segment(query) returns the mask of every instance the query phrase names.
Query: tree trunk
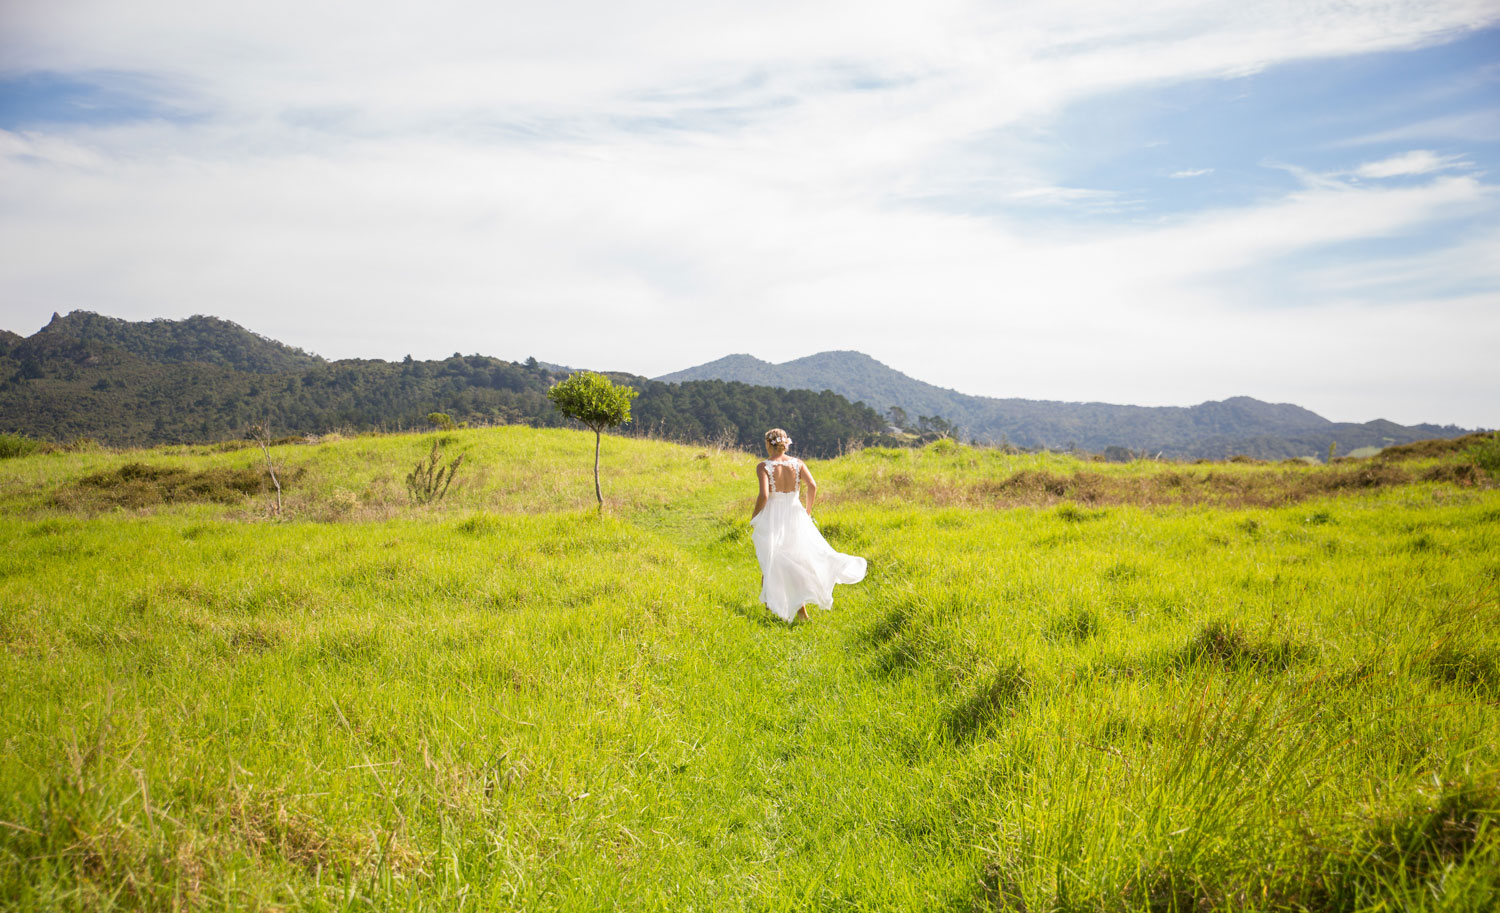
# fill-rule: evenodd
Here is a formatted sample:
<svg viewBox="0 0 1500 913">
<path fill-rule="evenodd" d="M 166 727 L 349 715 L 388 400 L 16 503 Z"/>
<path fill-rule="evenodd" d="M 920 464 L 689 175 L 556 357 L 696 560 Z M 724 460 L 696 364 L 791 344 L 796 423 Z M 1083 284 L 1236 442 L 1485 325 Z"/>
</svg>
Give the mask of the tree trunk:
<svg viewBox="0 0 1500 913">
<path fill-rule="evenodd" d="M 596 448 L 594 466 L 594 478 L 596 490 L 596 497 L 598 504 L 598 509 L 602 511 L 602 493 L 600 488 L 599 477 L 600 437 L 600 431 L 596 429 Z"/>
</svg>

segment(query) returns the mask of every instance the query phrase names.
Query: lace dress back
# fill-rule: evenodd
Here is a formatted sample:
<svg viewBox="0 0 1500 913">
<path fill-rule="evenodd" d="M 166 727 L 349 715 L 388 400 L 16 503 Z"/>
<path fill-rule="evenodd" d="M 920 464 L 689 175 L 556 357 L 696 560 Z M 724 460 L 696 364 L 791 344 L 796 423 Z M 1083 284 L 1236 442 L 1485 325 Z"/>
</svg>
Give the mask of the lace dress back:
<svg viewBox="0 0 1500 913">
<path fill-rule="evenodd" d="M 769 490 L 771 494 L 785 493 L 798 494 L 800 490 L 800 475 L 801 463 L 796 457 L 783 456 L 773 460 L 766 460 L 764 464 L 769 478 Z"/>
</svg>

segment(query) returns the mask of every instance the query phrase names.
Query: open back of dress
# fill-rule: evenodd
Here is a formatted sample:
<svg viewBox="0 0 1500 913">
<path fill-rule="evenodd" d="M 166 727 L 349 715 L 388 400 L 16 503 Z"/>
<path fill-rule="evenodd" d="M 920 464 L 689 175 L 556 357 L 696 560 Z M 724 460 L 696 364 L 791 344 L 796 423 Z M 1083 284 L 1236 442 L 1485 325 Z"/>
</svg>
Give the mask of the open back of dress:
<svg viewBox="0 0 1500 913">
<path fill-rule="evenodd" d="M 764 461 L 770 481 L 770 493 L 775 494 L 782 494 L 787 493 L 798 494 L 800 490 L 801 461 L 793 457 L 784 456 L 777 459 Z"/>
</svg>

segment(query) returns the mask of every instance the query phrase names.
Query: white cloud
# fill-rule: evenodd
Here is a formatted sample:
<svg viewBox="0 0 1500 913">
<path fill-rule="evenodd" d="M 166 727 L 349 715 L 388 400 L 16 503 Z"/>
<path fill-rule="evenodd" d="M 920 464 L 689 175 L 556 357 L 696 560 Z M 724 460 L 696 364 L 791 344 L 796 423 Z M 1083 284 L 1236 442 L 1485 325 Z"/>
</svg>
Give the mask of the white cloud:
<svg viewBox="0 0 1500 913">
<path fill-rule="evenodd" d="M 1098 202 L 1113 200 L 1117 197 L 1116 192 L 1096 189 L 1055 186 L 1029 186 L 1010 192 L 1009 197 L 1016 200 L 1053 203 Z"/>
<path fill-rule="evenodd" d="M 1353 173 L 1360 177 L 1377 179 L 1404 176 L 1422 175 L 1472 165 L 1457 155 L 1439 155 L 1428 150 L 1414 150 L 1407 153 L 1378 161 L 1361 164 Z"/>
<path fill-rule="evenodd" d="M 1175 179 L 1183 179 L 1203 176 L 1212 173 L 1214 169 L 1210 168 L 1202 168 L 1200 169 L 1191 169 L 1181 170 L 1171 173 L 1169 177 Z"/>
<path fill-rule="evenodd" d="M 1186 2 L 854 4 L 367 4 L 353 9 L 275 1 L 241 11 L 198 2 L 10 4 L 0 36 L 5 70 L 151 72 L 169 104 L 201 113 L 200 119 L 0 134 L 0 298 L 5 328 L 29 332 L 53 311 L 84 307 L 135 318 L 211 312 L 328 356 L 437 357 L 457 349 L 659 374 L 736 350 L 779 360 L 826 348 L 861 348 L 921 378 L 977 393 L 1180 403 L 1238 393 L 1302 402 L 1338 418 L 1361 417 L 1358 404 L 1405 395 L 1429 405 L 1391 418 L 1436 419 L 1437 382 L 1423 375 L 1314 395 L 1364 362 L 1366 351 L 1305 341 L 1338 336 L 1359 311 L 1359 289 L 1324 272 L 1308 288 L 1337 290 L 1335 305 L 1248 311 L 1229 277 L 1323 245 L 1402 235 L 1443 220 L 1494 211 L 1494 189 L 1476 177 L 1410 170 L 1411 186 L 1348 185 L 1347 175 L 1318 175 L 1286 197 L 1144 225 L 1063 225 L 1000 213 L 977 218 L 923 206 L 934 195 L 988 194 L 998 199 L 1098 209 L 1127 203 L 1110 191 L 1067 186 L 1027 157 L 987 158 L 970 150 L 1001 127 L 1037 123 L 1070 102 L 1105 90 L 1249 72 L 1289 60 L 1422 45 L 1496 19 L 1493 3 L 1209 4 Z M 1361 322 L 1370 350 L 1392 355 L 1407 341 L 1437 345 L 1443 318 L 1469 321 L 1446 369 L 1467 371 L 1481 343 L 1500 344 L 1500 320 L 1471 299 L 1434 299 L 1412 278 L 1407 306 Z M 1427 259 L 1413 255 L 1407 275 L 1421 276 Z"/>
</svg>

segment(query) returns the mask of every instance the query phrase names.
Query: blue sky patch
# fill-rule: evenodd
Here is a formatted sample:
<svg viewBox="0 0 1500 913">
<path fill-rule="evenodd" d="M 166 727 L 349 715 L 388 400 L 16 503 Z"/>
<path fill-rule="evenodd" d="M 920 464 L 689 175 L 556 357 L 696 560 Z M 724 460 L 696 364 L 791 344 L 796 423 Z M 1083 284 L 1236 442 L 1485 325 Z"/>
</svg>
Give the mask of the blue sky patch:
<svg viewBox="0 0 1500 913">
<path fill-rule="evenodd" d="M 186 111 L 165 101 L 163 87 L 153 78 L 138 74 L 114 72 L 99 72 L 84 74 L 66 74 L 50 72 L 35 72 L 18 75 L 0 76 L 0 129 L 16 130 L 52 125 L 116 124 L 130 121 L 164 119 L 178 121 L 194 119 Z"/>
<path fill-rule="evenodd" d="M 1376 179 L 1355 173 L 1361 165 L 1421 149 L 1447 160 L 1446 171 L 1490 171 L 1500 158 L 1500 136 L 1474 127 L 1500 122 L 1500 29 L 1487 29 L 1451 43 L 1423 49 L 1289 63 L 1241 78 L 1196 80 L 1095 96 L 1070 106 L 1051 122 L 989 139 L 1008 148 L 1020 141 L 1057 186 L 1095 191 L 1132 203 L 1115 207 L 1083 206 L 1080 215 L 1133 219 L 1246 204 L 1288 192 L 1301 184 L 1295 169 L 1357 181 Z M 1468 126 L 1461 134 L 1450 129 L 1455 123 Z"/>
</svg>

